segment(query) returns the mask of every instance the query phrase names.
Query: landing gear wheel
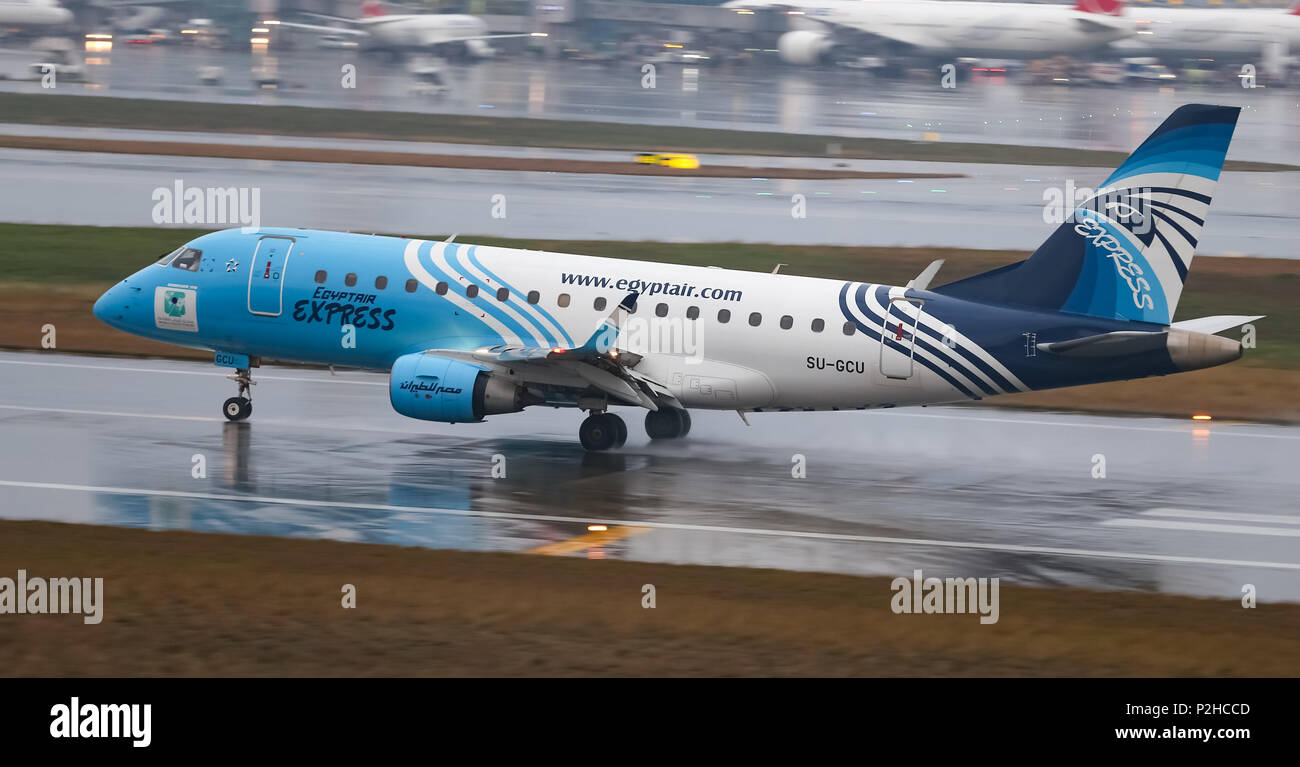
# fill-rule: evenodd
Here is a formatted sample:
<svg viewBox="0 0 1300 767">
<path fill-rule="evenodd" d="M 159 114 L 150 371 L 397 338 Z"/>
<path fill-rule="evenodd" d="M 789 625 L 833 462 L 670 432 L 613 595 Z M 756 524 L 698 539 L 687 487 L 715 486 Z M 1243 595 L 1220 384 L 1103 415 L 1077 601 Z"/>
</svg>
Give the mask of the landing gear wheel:
<svg viewBox="0 0 1300 767">
<path fill-rule="evenodd" d="M 618 428 L 616 424 L 606 413 L 593 413 L 586 418 L 580 426 L 579 432 L 580 442 L 585 449 L 593 451 L 602 451 L 609 450 L 617 444 Z"/>
<path fill-rule="evenodd" d="M 225 376 L 238 384 L 238 396 L 227 399 L 223 404 L 223 413 L 229 421 L 240 421 L 248 418 L 252 413 L 251 387 L 257 383 L 252 380 L 249 368 L 237 368 L 236 374 Z"/>
<path fill-rule="evenodd" d="M 690 429 L 689 415 L 683 410 L 675 408 L 660 408 L 659 410 L 646 412 L 645 427 L 647 434 L 652 440 L 673 439 L 683 437 Z"/>
<path fill-rule="evenodd" d="M 233 397 L 226 400 L 223 405 L 223 413 L 228 420 L 233 421 L 240 421 L 248 418 L 252 410 L 252 404 L 249 399 L 242 397 Z"/>
<path fill-rule="evenodd" d="M 626 424 L 622 418 L 612 413 L 606 413 L 604 417 L 609 420 L 611 427 L 615 432 L 615 440 L 614 447 L 621 447 L 625 444 L 628 434 L 628 430 Z"/>
</svg>

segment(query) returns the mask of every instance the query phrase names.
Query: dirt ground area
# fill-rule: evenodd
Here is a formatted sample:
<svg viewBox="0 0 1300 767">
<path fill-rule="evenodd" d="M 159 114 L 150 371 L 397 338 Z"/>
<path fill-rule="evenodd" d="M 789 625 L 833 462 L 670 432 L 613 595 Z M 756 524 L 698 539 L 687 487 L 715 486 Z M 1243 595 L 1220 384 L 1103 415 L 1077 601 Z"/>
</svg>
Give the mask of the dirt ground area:
<svg viewBox="0 0 1300 767">
<path fill-rule="evenodd" d="M 905 615 L 890 611 L 891 579 L 750 569 L 650 564 L 572 557 L 428 550 L 377 545 L 0 520 L 0 576 L 103 577 L 102 623 L 87 626 L 78 615 L 0 615 L 0 654 L 13 674 L 68 676 L 372 676 L 756 676 L 789 675 L 848 676 L 1294 676 L 1300 673 L 1300 605 L 1270 605 L 1245 610 L 1237 600 L 1001 585 L 999 622 L 981 626 L 977 615 Z M 341 607 L 344 583 L 356 588 L 356 608 Z M 646 583 L 655 586 L 655 608 L 642 607 Z"/>
</svg>

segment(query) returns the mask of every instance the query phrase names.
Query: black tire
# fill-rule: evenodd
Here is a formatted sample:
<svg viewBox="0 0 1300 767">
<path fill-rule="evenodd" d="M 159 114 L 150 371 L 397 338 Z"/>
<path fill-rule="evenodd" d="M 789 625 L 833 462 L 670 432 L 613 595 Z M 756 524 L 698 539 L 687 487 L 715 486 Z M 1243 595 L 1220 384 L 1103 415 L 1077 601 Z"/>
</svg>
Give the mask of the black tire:
<svg viewBox="0 0 1300 767">
<path fill-rule="evenodd" d="M 585 419 L 580 426 L 579 433 L 580 442 L 585 449 L 592 451 L 603 451 L 608 450 L 615 446 L 617 434 L 617 427 L 603 414 L 592 414 Z"/>
<path fill-rule="evenodd" d="M 614 448 L 622 447 L 626 442 L 628 431 L 626 424 L 620 416 L 612 413 L 608 413 L 604 416 L 610 421 L 611 427 L 615 432 L 615 439 Z"/>
<path fill-rule="evenodd" d="M 647 434 L 652 440 L 673 439 L 681 437 L 688 428 L 684 416 L 685 411 L 674 408 L 660 408 L 659 410 L 646 412 L 645 427 Z"/>
<path fill-rule="evenodd" d="M 233 397 L 226 400 L 223 404 L 222 411 L 224 416 L 231 421 L 240 421 L 246 419 L 251 415 L 252 407 L 251 401 L 242 397 Z"/>
<path fill-rule="evenodd" d="M 681 410 L 679 411 L 682 423 L 682 428 L 678 437 L 683 438 L 687 436 L 691 429 L 691 418 L 689 412 L 685 410 Z"/>
</svg>

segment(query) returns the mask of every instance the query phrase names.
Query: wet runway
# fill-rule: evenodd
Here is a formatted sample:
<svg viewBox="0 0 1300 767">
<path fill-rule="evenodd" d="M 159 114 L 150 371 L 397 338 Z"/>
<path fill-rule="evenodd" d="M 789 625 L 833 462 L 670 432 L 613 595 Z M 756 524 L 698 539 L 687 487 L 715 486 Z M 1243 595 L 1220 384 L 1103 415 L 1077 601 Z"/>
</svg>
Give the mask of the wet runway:
<svg viewBox="0 0 1300 767">
<path fill-rule="evenodd" d="M 642 61 L 629 60 L 603 65 L 522 56 L 445 68 L 450 90 L 440 96 L 417 95 L 403 66 L 352 51 L 324 51 L 305 46 L 268 57 L 245 51 L 223 52 L 178 46 L 118 46 L 108 53 L 85 53 L 89 84 L 60 81 L 57 93 L 146 98 L 531 117 L 915 139 L 934 132 L 943 140 L 1131 150 L 1175 108 L 1186 103 L 1221 103 L 1245 107 L 1233 156 L 1240 159 L 1293 162 L 1300 157 L 1300 105 L 1291 90 L 1242 89 L 1234 77 L 1228 84 L 1118 87 L 1029 86 L 999 78 L 962 82 L 954 90 L 939 87 L 938 71 L 930 82 L 881 80 L 861 72 L 771 65 L 697 66 L 657 64 L 655 88 L 642 88 Z M 35 58 L 29 51 L 0 51 L 0 71 L 19 78 Z M 250 71 L 273 63 L 283 78 L 283 86 L 273 90 L 255 88 Z M 199 86 L 198 70 L 213 65 L 223 67 L 226 78 L 220 86 Z M 0 91 L 42 93 L 39 82 L 0 81 Z M 341 67 L 356 65 L 356 88 L 342 88 Z"/>
<path fill-rule="evenodd" d="M 1099 168 L 1060 168 L 951 163 L 847 161 L 855 169 L 967 174 L 966 178 L 907 180 L 825 180 L 684 178 L 467 170 L 0 149 L 7 184 L 0 188 L 0 207 L 7 222 L 107 226 L 154 226 L 155 190 L 182 182 L 187 187 L 246 187 L 260 189 L 261 225 L 415 234 L 447 233 L 526 238 L 685 241 L 735 241 L 830 245 L 931 246 L 1033 250 L 1056 228 L 1044 221 L 1045 190 L 1097 186 L 1109 171 Z M 1198 253 L 1296 258 L 1291 201 L 1300 195 L 1300 173 L 1233 173 L 1223 175 Z M 804 195 L 804 219 L 792 216 L 795 194 Z M 126 131 L 86 131 L 82 135 L 123 138 Z M 496 195 L 505 195 L 505 217 L 494 217 Z M 776 158 L 748 158 L 767 166 L 784 162 Z M 566 150 L 547 150 L 538 156 L 567 156 Z M 393 142 L 358 142 L 368 148 Z M 500 155 L 526 151 L 500 148 Z"/>
<path fill-rule="evenodd" d="M 332 539 L 473 550 L 546 552 L 574 556 L 890 575 L 997 577 L 1013 582 L 1239 597 L 1244 583 L 1256 585 L 1260 601 L 1300 601 L 1299 428 L 942 408 L 846 413 L 751 414 L 748 429 L 734 413 L 695 412 L 692 436 L 682 443 L 648 443 L 636 412 L 623 410 L 632 434 L 622 451 L 586 455 L 576 443 L 577 412 L 535 409 L 472 426 L 409 421 L 390 411 L 383 374 L 262 368 L 251 422 L 229 425 L 217 410 L 234 389 L 222 370 L 199 363 L 3 353 L 0 367 L 0 517 Z M 791 476 L 798 455 L 806 460 L 806 479 Z M 595 522 L 612 526 L 606 534 L 587 532 Z M 1105 460 L 1105 478 L 1094 478 L 1099 455 Z M 505 478 L 492 478 L 493 465 L 505 465 Z"/>
</svg>

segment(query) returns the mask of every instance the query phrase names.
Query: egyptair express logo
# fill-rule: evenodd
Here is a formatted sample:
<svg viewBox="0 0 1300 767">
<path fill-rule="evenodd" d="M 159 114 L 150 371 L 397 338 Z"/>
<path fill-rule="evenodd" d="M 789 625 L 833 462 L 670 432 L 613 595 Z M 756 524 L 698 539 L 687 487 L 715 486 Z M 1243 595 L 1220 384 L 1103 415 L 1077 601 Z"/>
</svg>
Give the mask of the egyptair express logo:
<svg viewBox="0 0 1300 767">
<path fill-rule="evenodd" d="M 164 296 L 164 313 L 169 316 L 174 317 L 183 317 L 186 313 L 185 293 L 180 291 L 167 291 Z"/>
</svg>

